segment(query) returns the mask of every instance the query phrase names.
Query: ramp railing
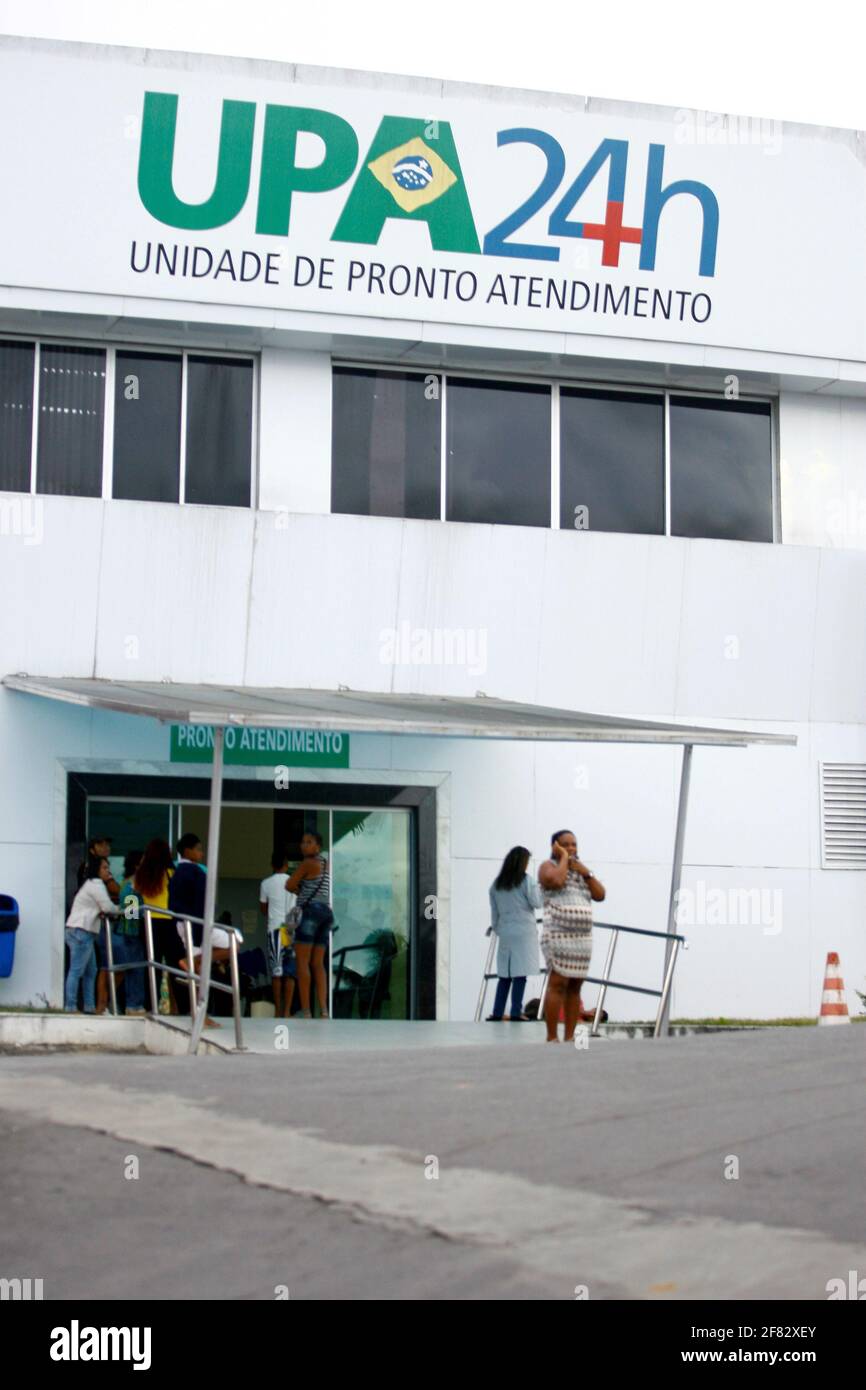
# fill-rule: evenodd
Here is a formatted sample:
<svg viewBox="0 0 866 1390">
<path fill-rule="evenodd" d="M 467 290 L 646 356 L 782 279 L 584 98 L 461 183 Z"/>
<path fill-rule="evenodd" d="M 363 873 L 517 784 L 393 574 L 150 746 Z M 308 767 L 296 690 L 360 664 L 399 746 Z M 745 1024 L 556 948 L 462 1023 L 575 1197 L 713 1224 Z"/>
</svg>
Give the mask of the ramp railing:
<svg viewBox="0 0 866 1390">
<path fill-rule="evenodd" d="M 101 914 L 105 940 L 111 1011 L 117 1015 L 116 976 L 130 970 L 145 969 L 148 973 L 151 1014 L 155 1019 L 160 1018 L 157 972 L 163 972 L 182 981 L 189 988 L 191 1021 L 195 1019 L 198 1002 L 198 990 L 205 987 L 200 974 L 194 970 L 195 955 L 202 955 L 203 946 L 195 947 L 193 939 L 193 926 L 200 926 L 204 932 L 212 932 L 215 926 L 226 932 L 229 938 L 229 961 L 230 985 L 212 978 L 206 988 L 231 994 L 232 998 L 236 1050 L 243 1049 L 241 1014 L 240 977 L 238 962 L 238 944 L 242 937 L 236 928 L 221 924 L 207 923 L 201 918 L 180 915 L 164 907 L 155 908 L 145 905 L 140 915 L 144 925 L 145 960 L 115 964 L 110 926 L 123 914 Z M 182 924 L 186 971 L 156 958 L 154 944 L 154 919 L 171 919 L 175 926 Z"/>
<path fill-rule="evenodd" d="M 653 1038 L 661 1036 L 680 947 L 687 950 L 687 941 L 683 935 L 594 921 L 593 928 L 612 932 L 601 977 L 584 976 L 584 982 L 601 986 L 591 1030 L 591 1036 L 597 1037 L 607 991 L 614 989 L 643 994 L 657 998 L 659 1002 L 653 1029 Z M 624 932 L 633 935 L 660 939 L 672 946 L 664 972 L 661 989 L 653 989 L 610 979 L 610 974 L 620 934 Z M 497 937 L 490 928 L 490 942 L 475 1014 L 475 1021 L 479 1022 L 483 1017 L 489 981 L 499 978 L 492 969 Z M 544 978 L 539 1004 L 539 1020 L 543 1015 L 549 976 L 547 968 L 543 967 L 540 973 Z"/>
</svg>

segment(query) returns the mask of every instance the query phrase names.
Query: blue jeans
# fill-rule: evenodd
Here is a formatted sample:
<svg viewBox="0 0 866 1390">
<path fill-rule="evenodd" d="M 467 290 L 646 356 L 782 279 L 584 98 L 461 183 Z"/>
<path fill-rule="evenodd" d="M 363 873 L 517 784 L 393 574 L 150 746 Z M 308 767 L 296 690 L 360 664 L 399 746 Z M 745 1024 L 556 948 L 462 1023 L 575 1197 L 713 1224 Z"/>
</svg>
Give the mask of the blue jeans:
<svg viewBox="0 0 866 1390">
<path fill-rule="evenodd" d="M 65 928 L 65 938 L 70 954 L 70 963 L 65 988 L 64 1008 L 68 1011 L 76 1011 L 79 982 L 83 980 L 84 1002 L 84 1012 L 95 1013 L 95 984 L 97 969 L 94 947 L 94 933 L 80 928 Z"/>
<path fill-rule="evenodd" d="M 334 920 L 332 909 L 325 901 L 312 901 L 302 906 L 300 919 L 295 930 L 295 944 L 322 946 L 327 945 L 329 929 Z"/>
<path fill-rule="evenodd" d="M 495 998 L 493 1013 L 494 1018 L 499 1019 L 503 1016 L 508 995 L 510 988 L 512 992 L 511 1018 L 522 1014 L 523 999 L 526 983 L 526 976 L 521 977 L 501 977 L 498 982 Z"/>
<path fill-rule="evenodd" d="M 125 987 L 126 1012 L 145 1008 L 145 971 L 139 968 L 124 971 L 115 977 L 116 981 L 123 980 Z M 116 965 L 145 960 L 144 944 L 138 936 L 122 934 L 112 931 L 112 946 L 114 961 Z"/>
</svg>

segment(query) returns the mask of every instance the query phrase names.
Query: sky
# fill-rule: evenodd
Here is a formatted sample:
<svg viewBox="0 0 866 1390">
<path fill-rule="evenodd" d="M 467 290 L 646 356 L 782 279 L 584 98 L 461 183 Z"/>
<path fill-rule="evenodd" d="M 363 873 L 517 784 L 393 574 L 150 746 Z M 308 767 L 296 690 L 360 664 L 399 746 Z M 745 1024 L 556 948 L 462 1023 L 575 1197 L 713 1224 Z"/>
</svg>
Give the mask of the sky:
<svg viewBox="0 0 866 1390">
<path fill-rule="evenodd" d="M 821 5 L 799 5 L 796 0 L 661 0 L 532 0 L 528 5 L 474 0 L 303 0 L 302 6 L 289 0 L 99 0 L 0 0 L 0 33 L 265 58 L 656 103 L 677 107 L 866 129 L 866 84 L 863 80 L 864 11 L 855 0 L 822 0 Z"/>
</svg>

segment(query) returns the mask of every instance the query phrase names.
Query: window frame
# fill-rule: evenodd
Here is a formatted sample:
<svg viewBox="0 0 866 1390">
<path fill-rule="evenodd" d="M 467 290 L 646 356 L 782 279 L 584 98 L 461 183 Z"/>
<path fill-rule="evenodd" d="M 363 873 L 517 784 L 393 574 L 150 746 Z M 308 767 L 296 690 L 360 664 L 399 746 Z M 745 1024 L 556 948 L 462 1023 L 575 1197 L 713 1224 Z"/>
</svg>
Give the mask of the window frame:
<svg viewBox="0 0 866 1390">
<path fill-rule="evenodd" d="M 357 371 L 369 376 L 383 371 L 377 364 L 352 363 L 347 365 L 331 358 L 331 386 L 328 405 L 329 437 L 328 515 L 348 515 L 377 516 L 381 513 L 335 512 L 334 507 L 334 465 L 333 460 L 334 438 L 334 380 L 336 371 Z M 444 390 L 439 399 L 440 416 L 439 454 L 440 458 L 439 517 L 425 518 L 398 516 L 391 516 L 391 520 L 413 520 L 429 522 L 442 519 L 446 503 L 446 495 L 444 489 L 444 472 L 441 467 L 441 460 L 447 445 Z M 402 367 L 398 364 L 390 363 L 387 369 L 390 374 L 399 376 L 416 375 L 423 377 L 434 375 L 441 380 L 443 375 L 440 371 L 432 372 L 417 372 L 413 366 Z"/>
<path fill-rule="evenodd" d="M 770 395 L 744 393 L 736 399 L 751 404 L 769 404 L 770 444 L 770 494 L 772 529 L 772 537 L 769 542 L 736 540 L 732 538 L 725 538 L 727 543 L 759 544 L 778 544 L 782 542 L 781 525 L 781 503 L 779 481 L 778 421 L 779 417 L 778 398 Z M 682 388 L 670 388 L 665 391 L 665 422 L 666 524 L 665 535 L 671 536 L 670 487 L 670 402 L 673 397 L 700 398 L 718 401 L 718 394 L 714 392 L 689 390 Z M 695 539 L 718 540 L 722 538 L 674 537 L 681 540 Z"/>
<path fill-rule="evenodd" d="M 40 365 L 42 346 L 98 349 L 106 352 L 105 393 L 103 425 L 102 483 L 100 495 L 90 501 L 127 500 L 113 497 L 114 465 L 114 395 L 116 383 L 116 357 L 118 352 L 130 352 L 138 355 L 177 356 L 181 361 L 181 392 L 179 482 L 179 497 L 176 503 L 154 502 L 157 506 L 225 506 L 229 504 L 188 502 L 185 496 L 187 439 L 187 388 L 188 356 L 209 357 L 252 364 L 252 383 L 249 508 L 255 510 L 259 493 L 259 464 L 260 354 L 190 345 L 143 343 L 123 339 L 110 342 L 100 339 L 4 332 L 0 333 L 0 341 L 34 345 L 33 428 L 31 443 L 30 478 L 29 492 L 15 493 L 20 496 L 37 496 L 37 469 Z"/>
<path fill-rule="evenodd" d="M 455 370 L 447 374 L 461 382 L 470 383 L 474 380 L 487 381 L 493 386 L 533 386 L 540 392 L 547 390 L 549 396 L 550 406 L 549 422 L 551 458 L 551 472 L 549 478 L 549 487 L 553 486 L 553 455 L 559 453 L 558 442 L 553 436 L 554 419 L 558 420 L 558 390 L 551 381 L 537 377 L 504 377 L 496 373 L 466 372 Z M 448 488 L 447 465 L 447 429 L 443 434 L 443 450 L 440 456 L 441 492 L 440 521 L 463 525 L 493 525 L 508 526 L 521 525 L 516 522 L 464 521 L 447 515 Z M 443 402 L 447 402 L 448 389 L 446 373 L 441 372 Z M 527 528 L 538 532 L 547 529 L 544 525 L 531 525 Z M 553 400 L 555 388 L 557 396 L 557 413 L 554 412 Z M 554 501 L 551 494 L 551 509 Z"/>
<path fill-rule="evenodd" d="M 40 336 L 2 333 L 3 341 L 32 342 L 34 346 L 33 430 L 31 442 L 31 460 L 30 495 L 44 498 L 52 496 L 76 497 L 80 500 L 101 501 L 104 495 L 106 449 L 109 405 L 108 400 L 109 376 L 108 346 L 104 341 L 81 338 L 69 338 L 46 335 Z M 102 458 L 100 468 L 100 489 L 95 496 L 77 493 L 40 493 L 37 488 L 40 405 L 41 393 L 40 389 L 42 348 L 57 348 L 84 349 L 106 352 L 102 426 Z"/>
<path fill-rule="evenodd" d="M 257 354 L 190 347 L 182 349 L 183 358 L 181 392 L 181 451 L 179 481 L 179 505 L 190 506 L 217 506 L 236 511 L 244 509 L 227 503 L 188 502 L 185 497 L 187 464 L 188 424 L 188 360 L 190 356 L 198 358 L 209 357 L 225 362 L 230 361 L 250 363 L 252 368 L 250 414 L 250 471 L 248 508 L 257 511 L 258 489 L 258 447 L 260 358 Z"/>
<path fill-rule="evenodd" d="M 663 528 L 660 532 L 652 531 L 617 531 L 603 530 L 601 534 L 653 537 L 670 537 L 670 392 L 663 389 L 646 389 L 641 386 L 628 386 L 618 382 L 614 391 L 609 391 L 605 383 L 592 382 L 588 387 L 581 383 L 570 381 L 561 381 L 557 389 L 558 399 L 562 390 L 594 390 L 604 394 L 640 395 L 662 403 L 662 492 Z M 557 490 L 561 483 L 561 427 L 557 439 L 560 446 L 557 464 Z M 560 523 L 561 508 L 559 490 L 555 502 L 557 521 L 556 529 L 572 529 L 562 527 Z"/>
<path fill-rule="evenodd" d="M 35 426 L 38 404 L 39 360 L 39 342 L 31 335 L 4 333 L 0 333 L 0 342 L 34 347 L 34 362 L 33 366 L 34 376 L 32 384 L 31 411 L 32 422 L 29 475 L 29 487 L 27 492 L 0 488 L 0 492 L 7 492 L 13 496 L 33 495 L 33 487 L 36 462 L 36 442 L 37 434 Z"/>
<path fill-rule="evenodd" d="M 440 521 L 449 521 L 446 512 L 447 486 L 447 439 L 448 377 L 486 380 L 508 384 L 548 386 L 551 393 L 551 451 L 550 470 L 551 530 L 562 530 L 559 512 L 559 495 L 562 461 L 560 418 L 560 389 L 567 388 L 629 394 L 637 393 L 663 399 L 664 531 L 660 534 L 645 532 L 605 532 L 599 534 L 657 538 L 696 539 L 671 536 L 671 461 L 670 402 L 673 397 L 719 400 L 719 390 L 648 385 L 640 381 L 610 381 L 556 374 L 499 371 L 487 369 L 451 367 L 448 371 L 441 365 L 359 359 L 333 356 L 330 365 L 334 369 L 435 375 L 440 380 L 441 399 L 440 480 Z M 778 395 L 744 391 L 739 399 L 752 404 L 764 404 L 770 407 L 770 492 L 773 534 L 771 542 L 741 542 L 752 544 L 778 544 L 782 542 L 778 433 Z M 450 522 L 459 526 L 479 523 Z"/>
</svg>

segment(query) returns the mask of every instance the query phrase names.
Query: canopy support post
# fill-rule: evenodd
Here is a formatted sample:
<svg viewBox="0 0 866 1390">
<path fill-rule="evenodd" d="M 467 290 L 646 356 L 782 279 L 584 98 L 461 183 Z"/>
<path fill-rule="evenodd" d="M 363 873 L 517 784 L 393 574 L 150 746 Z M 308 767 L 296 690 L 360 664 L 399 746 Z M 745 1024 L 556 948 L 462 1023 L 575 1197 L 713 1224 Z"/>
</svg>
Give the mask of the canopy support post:
<svg viewBox="0 0 866 1390">
<path fill-rule="evenodd" d="M 693 745 L 684 742 L 672 869 L 667 928 L 669 935 L 676 934 L 678 900 L 681 882 L 684 843 L 688 806 Z M 669 1023 L 671 990 L 669 990 L 659 1022 L 657 1035 L 669 1036 Z M 664 977 L 666 980 L 675 943 L 670 939 L 665 946 Z"/>
<path fill-rule="evenodd" d="M 200 973 L 200 995 L 192 1027 L 189 1050 L 191 1055 L 197 1052 L 206 1015 L 209 992 L 212 960 L 212 931 L 218 880 L 221 807 L 223 775 L 224 727 L 217 725 L 214 729 L 214 751 L 212 773 L 208 840 L 207 877 L 203 918 L 204 924 Z"/>
</svg>

